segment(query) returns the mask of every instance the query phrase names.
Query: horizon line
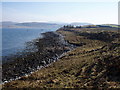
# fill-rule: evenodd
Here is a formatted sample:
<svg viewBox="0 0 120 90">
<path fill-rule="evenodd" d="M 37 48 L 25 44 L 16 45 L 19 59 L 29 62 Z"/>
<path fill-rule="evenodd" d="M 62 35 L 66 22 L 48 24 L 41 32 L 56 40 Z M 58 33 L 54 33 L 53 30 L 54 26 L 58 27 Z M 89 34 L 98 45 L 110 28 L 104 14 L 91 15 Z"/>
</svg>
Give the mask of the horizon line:
<svg viewBox="0 0 120 90">
<path fill-rule="evenodd" d="M 23 23 L 28 23 L 26 22 L 31 23 L 41 23 L 39 22 L 46 23 L 64 23 L 68 24 L 75 23 L 87 23 L 95 25 L 100 24 L 117 24 L 118 26 L 118 23 L 97 23 L 85 22 L 75 21 L 77 22 L 67 22 L 55 21 L 24 21 L 20 22 L 16 21 L 1 21 L 1 23 L 4 22 L 10 22 Z"/>
</svg>

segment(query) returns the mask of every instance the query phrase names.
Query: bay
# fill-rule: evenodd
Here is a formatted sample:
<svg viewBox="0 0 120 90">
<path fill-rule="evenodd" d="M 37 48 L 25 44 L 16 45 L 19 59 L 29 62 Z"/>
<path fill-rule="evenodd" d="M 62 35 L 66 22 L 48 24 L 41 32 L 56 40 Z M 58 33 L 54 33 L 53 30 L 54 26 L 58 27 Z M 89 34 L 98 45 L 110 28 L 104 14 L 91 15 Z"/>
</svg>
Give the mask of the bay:
<svg viewBox="0 0 120 90">
<path fill-rule="evenodd" d="M 2 56 L 8 56 L 12 54 L 14 54 L 21 51 L 25 49 L 26 45 L 25 43 L 33 40 L 37 38 L 41 38 L 41 36 L 42 38 L 41 33 L 44 33 L 50 31 L 55 31 L 59 28 L 44 29 L 36 28 L 38 29 L 30 28 L 3 28 L 2 31 Z"/>
</svg>

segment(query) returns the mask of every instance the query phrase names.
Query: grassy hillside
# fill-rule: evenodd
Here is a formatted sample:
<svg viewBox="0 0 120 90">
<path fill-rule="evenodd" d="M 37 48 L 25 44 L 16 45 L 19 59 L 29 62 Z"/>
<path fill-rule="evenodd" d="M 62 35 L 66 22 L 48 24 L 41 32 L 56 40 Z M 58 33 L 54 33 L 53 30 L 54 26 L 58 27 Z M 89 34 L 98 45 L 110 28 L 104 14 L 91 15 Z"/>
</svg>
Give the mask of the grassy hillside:
<svg viewBox="0 0 120 90">
<path fill-rule="evenodd" d="M 12 88 L 10 87 L 17 88 L 120 88 L 120 53 L 120 34 L 117 30 L 116 28 L 105 27 L 89 28 L 91 27 L 87 28 L 83 27 L 85 28 L 62 28 L 56 31 L 59 33 L 63 35 L 65 40 L 76 47 L 75 49 L 69 52 L 68 52 L 56 62 L 53 63 L 47 67 L 37 71 L 28 76 L 25 76 L 18 80 L 14 81 L 12 81 L 3 85 L 4 88 Z"/>
</svg>

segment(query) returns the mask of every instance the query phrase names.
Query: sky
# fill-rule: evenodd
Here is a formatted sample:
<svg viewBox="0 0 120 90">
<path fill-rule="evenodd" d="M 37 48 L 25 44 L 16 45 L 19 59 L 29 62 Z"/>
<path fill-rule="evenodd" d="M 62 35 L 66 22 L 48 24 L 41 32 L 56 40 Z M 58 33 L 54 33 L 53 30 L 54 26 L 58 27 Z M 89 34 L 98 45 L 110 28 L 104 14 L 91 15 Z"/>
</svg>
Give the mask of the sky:
<svg viewBox="0 0 120 90">
<path fill-rule="evenodd" d="M 68 23 L 75 22 L 86 22 L 96 24 L 117 24 L 118 22 L 118 3 L 116 2 L 2 2 L 2 21 L 6 21 L 21 22 L 64 22 Z"/>
</svg>

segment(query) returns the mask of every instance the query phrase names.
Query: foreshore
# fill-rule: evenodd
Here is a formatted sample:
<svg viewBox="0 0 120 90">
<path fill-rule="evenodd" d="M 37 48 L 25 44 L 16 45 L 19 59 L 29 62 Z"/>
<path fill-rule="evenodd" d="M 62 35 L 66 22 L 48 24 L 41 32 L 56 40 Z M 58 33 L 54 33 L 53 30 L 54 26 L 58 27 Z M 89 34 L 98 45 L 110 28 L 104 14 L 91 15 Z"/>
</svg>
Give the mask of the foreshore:
<svg viewBox="0 0 120 90">
<path fill-rule="evenodd" d="M 15 80 L 2 84 L 3 88 L 3 89 L 16 88 L 69 88 L 88 88 L 86 89 L 93 88 L 99 89 L 110 88 L 119 88 L 120 86 L 120 61 L 120 33 L 115 29 L 108 27 L 98 27 L 94 28 L 90 27 L 79 28 L 69 27 L 59 28 L 56 32 L 52 33 L 50 32 L 43 34 L 43 39 L 37 39 L 37 41 L 35 44 L 36 48 L 38 48 L 38 51 L 34 52 L 29 52 L 29 54 L 26 54 L 14 60 L 18 65 L 13 64 L 13 63 L 9 63 L 6 67 L 6 71 L 9 74 L 5 73 L 3 74 L 7 75 L 3 78 L 5 79 L 9 79 L 14 76 L 20 75 L 23 77 L 21 77 L 16 80 Z M 10 71 L 7 70 L 7 67 L 13 66 L 11 64 L 15 67 Z M 33 70 L 31 74 L 29 74 L 28 71 Z M 35 69 L 38 65 L 39 69 Z M 25 74 L 23 74 L 19 72 L 23 72 Z M 28 73 L 27 76 L 24 75 Z M 20 66 L 21 68 L 18 67 Z M 8 75 L 9 77 L 6 76 Z"/>
<path fill-rule="evenodd" d="M 73 46 L 69 44 L 65 41 L 63 36 L 60 34 L 56 32 L 45 32 L 47 33 L 42 33 L 43 37 L 43 38 L 36 39 L 32 44 L 37 50 L 36 50 L 32 52 L 23 52 L 23 54 L 16 56 L 17 55 L 13 56 L 7 58 L 7 61 L 10 61 L 5 63 L 2 65 L 2 77 L 3 75 L 2 79 L 3 83 L 6 82 L 18 79 L 22 76 L 28 75 L 29 74 L 33 72 L 42 68 L 43 67 L 45 67 L 51 63 L 56 61 L 61 57 L 62 57 L 65 52 L 70 51 L 73 47 Z"/>
</svg>

